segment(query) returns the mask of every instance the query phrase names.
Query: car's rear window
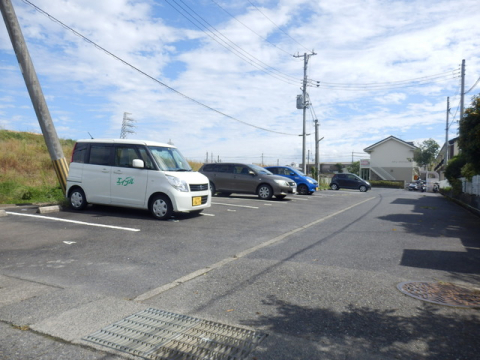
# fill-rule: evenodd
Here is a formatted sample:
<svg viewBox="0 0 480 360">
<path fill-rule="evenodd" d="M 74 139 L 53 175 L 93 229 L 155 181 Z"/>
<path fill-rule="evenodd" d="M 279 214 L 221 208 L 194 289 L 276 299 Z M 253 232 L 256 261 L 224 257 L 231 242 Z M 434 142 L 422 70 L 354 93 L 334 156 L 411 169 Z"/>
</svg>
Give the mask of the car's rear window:
<svg viewBox="0 0 480 360">
<path fill-rule="evenodd" d="M 84 163 L 85 161 L 85 155 L 89 146 L 85 143 L 81 143 L 77 142 L 75 145 L 74 150 L 72 156 L 71 162 L 80 163 Z"/>
</svg>

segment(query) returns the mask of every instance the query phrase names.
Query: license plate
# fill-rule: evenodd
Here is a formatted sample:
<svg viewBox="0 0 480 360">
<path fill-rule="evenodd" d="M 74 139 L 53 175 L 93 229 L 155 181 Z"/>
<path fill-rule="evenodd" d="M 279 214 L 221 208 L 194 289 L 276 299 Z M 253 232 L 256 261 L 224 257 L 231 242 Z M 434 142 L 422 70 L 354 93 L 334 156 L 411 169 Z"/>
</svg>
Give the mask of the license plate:
<svg viewBox="0 0 480 360">
<path fill-rule="evenodd" d="M 192 206 L 197 206 L 202 204 L 202 197 L 198 196 L 199 197 L 192 197 Z"/>
</svg>

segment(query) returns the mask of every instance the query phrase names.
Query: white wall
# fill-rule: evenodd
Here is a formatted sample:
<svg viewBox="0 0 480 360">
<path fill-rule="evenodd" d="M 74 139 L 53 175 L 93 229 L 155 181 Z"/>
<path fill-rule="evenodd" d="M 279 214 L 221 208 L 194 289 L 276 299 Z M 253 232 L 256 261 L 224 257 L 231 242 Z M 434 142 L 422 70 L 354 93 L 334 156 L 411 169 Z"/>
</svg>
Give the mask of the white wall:
<svg viewBox="0 0 480 360">
<path fill-rule="evenodd" d="M 409 158 L 413 159 L 413 150 L 401 143 L 395 140 L 391 139 L 375 147 L 370 154 L 371 166 L 377 167 L 394 168 L 411 168 L 416 164 L 406 159 Z"/>
</svg>

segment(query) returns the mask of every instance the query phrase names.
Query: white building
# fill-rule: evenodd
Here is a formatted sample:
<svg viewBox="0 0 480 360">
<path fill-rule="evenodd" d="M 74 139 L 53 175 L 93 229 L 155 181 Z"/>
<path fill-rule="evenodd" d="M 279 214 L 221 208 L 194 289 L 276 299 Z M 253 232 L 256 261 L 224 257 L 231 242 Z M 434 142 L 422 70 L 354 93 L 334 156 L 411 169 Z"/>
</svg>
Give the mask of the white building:
<svg viewBox="0 0 480 360">
<path fill-rule="evenodd" d="M 413 180 L 415 175 L 415 169 L 417 165 L 413 159 L 416 146 L 411 142 L 404 141 L 393 136 L 390 136 L 385 139 L 378 142 L 364 149 L 366 153 L 370 154 L 370 159 L 364 159 L 360 161 L 360 173 L 361 177 L 367 180 L 402 180 L 407 183 Z"/>
</svg>

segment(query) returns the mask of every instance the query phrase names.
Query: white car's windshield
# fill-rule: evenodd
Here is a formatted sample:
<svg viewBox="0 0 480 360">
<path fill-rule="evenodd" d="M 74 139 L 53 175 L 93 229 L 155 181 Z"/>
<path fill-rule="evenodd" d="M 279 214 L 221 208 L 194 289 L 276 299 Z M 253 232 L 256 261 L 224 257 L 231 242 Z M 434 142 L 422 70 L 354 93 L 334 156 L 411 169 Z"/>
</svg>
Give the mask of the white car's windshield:
<svg viewBox="0 0 480 360">
<path fill-rule="evenodd" d="M 156 162 L 159 168 L 164 171 L 192 171 L 191 167 L 181 154 L 176 148 L 166 147 L 150 146 L 148 147 Z"/>
</svg>

